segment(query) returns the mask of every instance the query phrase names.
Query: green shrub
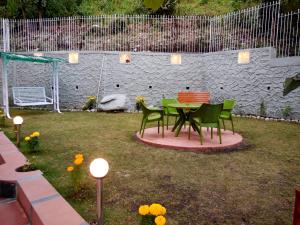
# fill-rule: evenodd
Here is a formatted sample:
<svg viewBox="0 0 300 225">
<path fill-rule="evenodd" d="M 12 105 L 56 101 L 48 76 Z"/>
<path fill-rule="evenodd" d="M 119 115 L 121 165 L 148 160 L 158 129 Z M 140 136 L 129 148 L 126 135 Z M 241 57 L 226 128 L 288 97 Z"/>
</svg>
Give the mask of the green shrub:
<svg viewBox="0 0 300 225">
<path fill-rule="evenodd" d="M 260 116 L 261 116 L 265 117 L 267 114 L 267 109 L 265 104 L 263 100 L 262 100 L 260 104 L 260 113 L 259 111 Z"/>
<path fill-rule="evenodd" d="M 31 153 L 32 152 L 37 152 L 39 149 L 40 137 L 40 133 L 36 131 L 37 132 L 34 132 L 30 135 L 25 137 L 25 141 L 27 142 L 28 147 Z"/>
<path fill-rule="evenodd" d="M 286 106 L 283 110 L 282 112 L 283 116 L 285 119 L 290 117 L 292 114 L 292 108 L 290 106 Z"/>
<path fill-rule="evenodd" d="M 90 110 L 95 108 L 96 106 L 96 97 L 94 96 L 88 96 L 87 98 L 87 102 L 85 104 L 82 109 L 85 110 Z"/>
</svg>

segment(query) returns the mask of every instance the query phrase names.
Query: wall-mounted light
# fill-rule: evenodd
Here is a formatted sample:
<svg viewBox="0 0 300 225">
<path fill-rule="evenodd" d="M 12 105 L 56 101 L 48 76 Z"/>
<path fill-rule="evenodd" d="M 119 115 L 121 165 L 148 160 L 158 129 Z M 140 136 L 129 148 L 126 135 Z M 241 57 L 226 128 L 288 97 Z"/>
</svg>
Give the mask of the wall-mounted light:
<svg viewBox="0 0 300 225">
<path fill-rule="evenodd" d="M 181 54 L 171 54 L 170 59 L 170 63 L 176 65 L 177 64 L 181 64 Z"/>
<path fill-rule="evenodd" d="M 69 55 L 69 63 L 74 64 L 78 64 L 79 58 L 79 53 L 77 52 L 70 52 Z"/>
<path fill-rule="evenodd" d="M 37 51 L 33 53 L 34 56 L 39 57 L 43 57 L 44 55 L 44 53 L 43 52 L 39 52 Z"/>
<path fill-rule="evenodd" d="M 250 61 L 250 52 L 248 51 L 240 51 L 238 54 L 238 64 L 248 64 Z"/>
<path fill-rule="evenodd" d="M 130 53 L 126 53 L 124 52 L 119 54 L 119 59 L 120 63 L 127 64 L 131 62 L 131 54 Z"/>
</svg>

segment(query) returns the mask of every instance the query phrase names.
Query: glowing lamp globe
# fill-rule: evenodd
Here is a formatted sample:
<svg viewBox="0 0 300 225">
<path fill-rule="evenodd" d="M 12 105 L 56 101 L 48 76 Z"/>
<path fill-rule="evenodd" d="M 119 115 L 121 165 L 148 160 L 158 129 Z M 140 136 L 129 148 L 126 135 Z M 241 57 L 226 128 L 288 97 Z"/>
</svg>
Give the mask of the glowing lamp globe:
<svg viewBox="0 0 300 225">
<path fill-rule="evenodd" d="M 108 172 L 109 168 L 109 164 L 108 163 L 105 159 L 101 158 L 97 158 L 92 161 L 90 165 L 90 172 L 93 177 L 98 178 L 102 178 L 106 176 Z"/>
<path fill-rule="evenodd" d="M 16 125 L 21 125 L 23 122 L 23 118 L 21 116 L 17 116 L 13 118 L 13 123 Z"/>
</svg>

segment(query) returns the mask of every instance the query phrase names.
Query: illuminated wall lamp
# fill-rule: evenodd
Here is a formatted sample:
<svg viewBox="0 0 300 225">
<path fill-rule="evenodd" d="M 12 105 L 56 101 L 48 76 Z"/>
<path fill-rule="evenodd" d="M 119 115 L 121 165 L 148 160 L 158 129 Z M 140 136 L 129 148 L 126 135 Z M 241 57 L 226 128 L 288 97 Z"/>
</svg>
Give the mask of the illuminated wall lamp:
<svg viewBox="0 0 300 225">
<path fill-rule="evenodd" d="M 131 54 L 129 53 L 120 53 L 119 55 L 119 59 L 120 63 L 127 64 L 131 62 Z"/>
<path fill-rule="evenodd" d="M 174 65 L 177 65 L 181 64 L 181 55 L 179 54 L 171 54 L 170 59 L 170 63 Z"/>
<path fill-rule="evenodd" d="M 238 64 L 249 64 L 250 60 L 250 52 L 248 51 L 240 51 L 238 54 Z"/>
<path fill-rule="evenodd" d="M 44 53 L 42 52 L 34 52 L 33 55 L 37 57 L 43 57 L 44 55 Z"/>
<path fill-rule="evenodd" d="M 69 63 L 72 64 L 78 64 L 79 58 L 79 53 L 77 52 L 70 52 L 69 55 Z"/>
</svg>

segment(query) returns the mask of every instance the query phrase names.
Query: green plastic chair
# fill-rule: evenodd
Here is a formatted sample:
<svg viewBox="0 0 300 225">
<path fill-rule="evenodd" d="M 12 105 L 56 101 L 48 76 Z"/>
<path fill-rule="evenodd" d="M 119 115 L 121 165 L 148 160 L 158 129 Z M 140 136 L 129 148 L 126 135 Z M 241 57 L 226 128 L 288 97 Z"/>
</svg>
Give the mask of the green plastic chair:
<svg viewBox="0 0 300 225">
<path fill-rule="evenodd" d="M 147 123 L 157 121 L 158 123 L 158 134 L 160 131 L 160 120 L 162 123 L 162 137 L 164 137 L 164 112 L 162 109 L 154 108 L 148 108 L 143 101 L 142 103 L 141 101 L 141 108 L 143 113 L 142 124 L 141 122 L 140 133 L 142 138 L 143 138 L 145 127 Z"/>
<path fill-rule="evenodd" d="M 190 140 L 190 136 L 191 126 L 199 133 L 201 145 L 203 144 L 202 131 L 201 131 L 203 126 L 204 127 L 211 128 L 211 139 L 213 139 L 213 128 L 217 128 L 218 132 L 219 140 L 220 144 L 222 144 L 221 130 L 220 126 L 220 122 L 219 118 L 222 110 L 223 108 L 223 104 L 214 104 L 216 105 L 210 104 L 202 104 L 202 105 L 199 109 L 195 111 L 190 113 L 189 118 L 189 138 Z"/>
<path fill-rule="evenodd" d="M 229 120 L 231 121 L 233 134 L 234 134 L 234 128 L 232 116 L 232 113 L 231 113 L 236 102 L 235 100 L 231 99 L 225 99 L 223 105 L 223 109 L 221 113 L 220 118 L 221 119 L 223 124 L 224 130 L 227 128 L 225 128 L 225 124 L 224 120 Z"/>
<path fill-rule="evenodd" d="M 163 98 L 161 101 L 162 107 L 163 105 L 164 113 L 164 114 L 167 118 L 167 130 L 168 128 L 169 120 L 169 116 L 171 116 L 175 117 L 175 124 L 177 120 L 177 117 L 179 117 L 179 114 L 176 109 L 177 108 L 168 107 L 169 104 L 178 103 L 177 99 L 171 99 Z"/>
</svg>

